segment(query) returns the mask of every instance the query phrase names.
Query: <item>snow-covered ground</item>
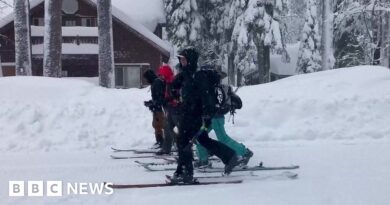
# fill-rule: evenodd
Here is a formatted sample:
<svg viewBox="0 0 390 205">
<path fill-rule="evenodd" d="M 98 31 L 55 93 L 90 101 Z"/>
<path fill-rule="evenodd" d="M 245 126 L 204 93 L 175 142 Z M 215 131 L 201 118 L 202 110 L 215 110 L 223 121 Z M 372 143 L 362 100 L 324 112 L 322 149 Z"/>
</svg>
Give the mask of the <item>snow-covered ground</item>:
<svg viewBox="0 0 390 205">
<path fill-rule="evenodd" d="M 60 180 L 67 182 L 155 183 L 164 181 L 164 175 L 172 172 L 147 172 L 130 160 L 113 160 L 109 158 L 110 146 L 127 148 L 134 147 L 144 148 L 150 146 L 154 139 L 151 124 L 151 114 L 142 104 L 151 97 L 148 89 L 115 90 L 98 87 L 91 79 L 58 79 L 38 77 L 8 77 L 0 78 L 0 161 L 0 204 L 156 204 L 294 204 L 387 205 L 390 200 L 388 192 L 390 185 L 390 102 L 390 72 L 387 68 L 362 66 L 296 76 L 267 84 L 240 88 L 238 93 L 243 99 L 244 107 L 236 113 L 234 124 L 227 122 L 225 127 L 231 136 L 251 148 L 255 153 L 250 165 L 261 161 L 270 166 L 296 164 L 302 167 L 294 171 L 300 176 L 293 180 L 281 176 L 282 171 L 259 172 L 256 180 L 245 176 L 243 184 L 120 190 L 115 190 L 114 195 L 74 195 L 58 197 L 8 197 L 8 180 Z"/>
</svg>

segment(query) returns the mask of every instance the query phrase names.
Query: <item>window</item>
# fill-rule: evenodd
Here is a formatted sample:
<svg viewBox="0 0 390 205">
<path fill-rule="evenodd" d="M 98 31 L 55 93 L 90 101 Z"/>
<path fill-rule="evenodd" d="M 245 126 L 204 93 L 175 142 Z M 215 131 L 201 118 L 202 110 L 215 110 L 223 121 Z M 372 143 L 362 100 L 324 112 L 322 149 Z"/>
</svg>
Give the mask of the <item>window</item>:
<svg viewBox="0 0 390 205">
<path fill-rule="evenodd" d="M 116 64 L 115 67 L 115 84 L 116 88 L 140 88 L 141 86 L 141 71 L 150 67 L 150 65 L 148 64 Z"/>
<path fill-rule="evenodd" d="M 44 18 L 42 18 L 34 17 L 32 20 L 32 24 L 35 26 L 44 26 Z"/>
<path fill-rule="evenodd" d="M 44 40 L 43 37 L 32 37 L 31 40 L 33 45 L 36 45 L 43 44 Z"/>
<path fill-rule="evenodd" d="M 82 18 L 81 21 L 82 26 L 91 27 L 95 27 L 97 26 L 97 22 L 96 18 Z"/>
<path fill-rule="evenodd" d="M 65 22 L 65 26 L 76 26 L 76 21 L 74 20 L 66 20 Z"/>
</svg>

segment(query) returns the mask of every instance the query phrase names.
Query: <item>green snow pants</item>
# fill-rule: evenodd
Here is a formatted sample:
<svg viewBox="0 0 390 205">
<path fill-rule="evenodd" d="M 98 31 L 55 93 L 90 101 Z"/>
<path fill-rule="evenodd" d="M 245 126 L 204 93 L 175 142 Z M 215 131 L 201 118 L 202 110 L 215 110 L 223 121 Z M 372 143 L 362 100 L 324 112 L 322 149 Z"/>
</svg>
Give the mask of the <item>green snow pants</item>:
<svg viewBox="0 0 390 205">
<path fill-rule="evenodd" d="M 209 132 L 213 129 L 216 134 L 218 141 L 219 141 L 235 151 L 238 156 L 243 156 L 246 152 L 246 148 L 243 144 L 239 143 L 228 136 L 226 132 L 224 127 L 225 121 L 225 117 L 223 116 L 221 117 L 216 117 L 212 119 L 211 130 L 210 128 Z M 199 158 L 200 161 L 207 161 L 209 156 L 207 149 L 202 146 L 198 143 L 196 143 L 197 154 Z"/>
</svg>

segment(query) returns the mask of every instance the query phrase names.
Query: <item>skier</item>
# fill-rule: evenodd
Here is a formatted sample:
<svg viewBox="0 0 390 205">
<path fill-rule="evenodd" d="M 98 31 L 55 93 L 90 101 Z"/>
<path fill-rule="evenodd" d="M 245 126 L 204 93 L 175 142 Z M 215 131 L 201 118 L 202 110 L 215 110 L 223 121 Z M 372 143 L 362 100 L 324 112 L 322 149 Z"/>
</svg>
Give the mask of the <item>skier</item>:
<svg viewBox="0 0 390 205">
<path fill-rule="evenodd" d="M 144 102 L 145 106 L 149 108 L 152 112 L 153 114 L 153 118 L 152 125 L 155 131 L 155 135 L 156 143 L 151 147 L 157 149 L 162 147 L 163 141 L 164 116 L 164 114 L 162 108 L 164 101 L 164 87 L 165 87 L 164 83 L 161 79 L 157 77 L 153 70 L 149 69 L 150 70 L 145 71 L 143 75 L 143 76 L 151 86 L 151 90 L 152 100 Z"/>
<path fill-rule="evenodd" d="M 159 77 L 163 80 L 165 84 L 164 99 L 164 104 L 163 109 L 164 107 L 165 118 L 166 122 L 164 128 L 164 141 L 162 147 L 155 155 L 159 155 L 170 154 L 171 152 L 173 142 L 177 142 L 177 135 L 174 131 L 174 127 L 178 127 L 180 109 L 179 111 L 179 100 L 178 98 L 179 94 L 175 93 L 176 91 L 172 89 L 172 85 L 171 84 L 174 78 L 174 73 L 169 65 L 164 65 L 159 68 Z"/>
<path fill-rule="evenodd" d="M 219 71 L 217 71 L 221 77 L 221 78 L 218 84 L 222 87 L 226 88 L 225 93 L 226 97 L 230 100 L 225 100 L 223 105 L 220 105 L 212 119 L 211 124 L 211 129 L 208 131 L 214 130 L 217 140 L 221 142 L 229 147 L 234 150 L 239 157 L 240 164 L 243 166 L 246 166 L 253 155 L 253 152 L 249 149 L 245 147 L 242 143 L 239 143 L 233 139 L 227 134 L 224 126 L 225 124 L 225 114 L 229 113 L 234 113 L 236 109 L 241 109 L 242 105 L 242 101 L 233 91 L 230 86 L 225 85 L 221 85 L 222 79 L 226 77 L 226 73 Z M 196 147 L 197 153 L 199 160 L 193 165 L 199 168 L 211 166 L 208 160 L 209 153 L 207 151 L 203 146 L 196 142 Z M 209 69 L 214 70 L 213 66 L 207 65 L 201 67 L 201 69 L 205 70 Z M 229 101 L 231 103 L 226 103 Z"/>
<path fill-rule="evenodd" d="M 225 174 L 229 174 L 236 165 L 238 165 L 238 158 L 233 149 L 208 137 L 208 130 L 211 126 L 211 118 L 214 114 L 214 101 L 213 103 L 208 78 L 203 72 L 197 72 L 198 67 L 197 63 L 199 55 L 197 51 L 193 48 L 187 48 L 182 51 L 178 57 L 180 62 L 180 67 L 181 71 L 175 78 L 172 85 L 175 89 L 181 89 L 181 94 L 182 106 L 179 124 L 178 151 L 179 153 L 178 165 L 173 177 L 176 179 L 181 179 L 184 183 L 189 183 L 193 182 L 193 166 L 192 161 L 193 157 L 192 148 L 192 142 L 194 138 L 211 153 L 220 158 L 225 165 Z"/>
<path fill-rule="evenodd" d="M 225 118 L 224 116 L 226 113 L 222 110 L 217 110 L 217 111 L 211 122 L 211 129 L 208 131 L 214 130 L 215 133 L 219 142 L 221 142 L 229 147 L 234 150 L 239 157 L 240 164 L 243 166 L 246 166 L 253 155 L 253 152 L 249 149 L 245 147 L 246 146 L 241 143 L 239 143 L 233 139 L 227 134 L 224 126 L 225 122 Z M 208 160 L 209 154 L 207 151 L 201 144 L 197 143 L 196 145 L 197 153 L 199 159 L 194 165 L 194 166 L 199 168 L 212 166 L 211 165 Z"/>
</svg>

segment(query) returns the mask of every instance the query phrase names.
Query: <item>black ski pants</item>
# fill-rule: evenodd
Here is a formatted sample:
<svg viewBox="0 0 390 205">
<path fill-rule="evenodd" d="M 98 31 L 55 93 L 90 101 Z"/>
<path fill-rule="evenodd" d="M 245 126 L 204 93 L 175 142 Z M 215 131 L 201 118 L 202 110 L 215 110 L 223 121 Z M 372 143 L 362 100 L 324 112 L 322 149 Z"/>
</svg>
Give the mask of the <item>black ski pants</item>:
<svg viewBox="0 0 390 205">
<path fill-rule="evenodd" d="M 192 144 L 190 144 L 191 139 L 198 133 L 201 128 L 202 124 L 201 116 L 198 117 L 199 113 L 186 113 L 180 117 L 179 128 L 178 147 L 179 155 L 178 166 L 176 171 L 178 174 L 182 174 L 184 169 L 188 175 L 193 175 L 193 166 L 192 161 L 193 159 Z M 202 146 L 206 148 L 211 155 L 215 155 L 222 160 L 223 164 L 227 164 L 229 161 L 235 154 L 234 150 L 230 148 L 222 143 L 210 138 L 207 131 L 203 131 L 197 139 L 197 140 Z"/>
</svg>

